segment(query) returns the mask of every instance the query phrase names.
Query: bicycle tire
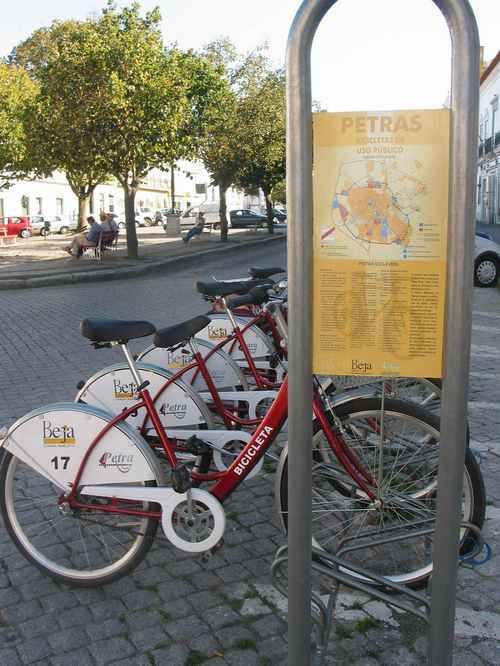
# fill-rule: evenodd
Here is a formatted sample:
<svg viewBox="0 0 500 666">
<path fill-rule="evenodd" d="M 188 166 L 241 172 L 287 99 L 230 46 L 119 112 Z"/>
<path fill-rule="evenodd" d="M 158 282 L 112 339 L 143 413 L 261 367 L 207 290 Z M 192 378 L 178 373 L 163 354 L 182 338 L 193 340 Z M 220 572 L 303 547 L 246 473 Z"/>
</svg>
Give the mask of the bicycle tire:
<svg viewBox="0 0 500 666">
<path fill-rule="evenodd" d="M 386 398 L 384 411 L 385 421 L 395 418 L 413 425 L 434 438 L 422 442 L 422 446 L 433 445 L 417 453 L 412 453 L 408 440 L 402 446 L 407 448 L 406 460 L 400 452 L 402 445 L 395 437 L 386 445 L 384 440 L 384 456 L 399 458 L 401 465 L 399 473 L 393 466 L 389 482 L 394 484 L 393 496 L 399 502 L 398 509 L 391 507 L 391 497 L 386 485 L 386 506 L 383 510 L 368 506 L 368 501 L 335 461 L 328 466 L 317 446 L 322 434 L 318 425 L 314 425 L 313 450 L 313 544 L 333 553 L 338 552 L 338 545 L 349 536 L 348 530 L 351 526 L 360 528 L 352 537 L 363 543 L 362 520 L 357 519 L 364 511 L 370 531 L 382 524 L 382 529 L 395 517 L 396 527 L 404 512 L 401 508 L 401 490 L 397 490 L 397 484 L 407 484 L 405 510 L 409 516 L 420 515 L 433 519 L 435 515 L 437 460 L 439 433 L 439 418 L 412 403 Z M 349 563 L 367 568 L 396 582 L 417 588 L 424 586 L 432 571 L 432 536 L 411 544 L 411 532 L 408 531 L 408 539 L 400 541 L 397 560 L 390 554 L 391 546 L 369 546 L 369 542 L 357 555 L 352 554 L 346 558 L 346 571 Z M 484 522 L 486 503 L 484 484 L 479 466 L 472 453 L 467 449 L 464 470 L 463 518 L 481 528 Z M 375 398 L 356 398 L 337 407 L 334 412 L 351 432 L 363 416 L 380 414 L 381 399 Z M 277 481 L 278 507 L 286 530 L 288 521 L 288 453 L 284 450 Z M 426 485 L 418 489 L 416 480 L 411 479 L 411 458 L 423 475 L 425 469 L 419 461 L 428 459 L 433 477 L 422 477 Z M 334 526 L 330 532 L 336 540 L 328 544 L 327 539 L 319 537 L 319 529 L 325 530 L 324 518 L 329 510 L 329 522 L 337 521 L 339 526 L 336 535 Z M 368 459 L 373 446 L 367 439 L 361 444 L 357 442 L 358 458 Z M 469 535 L 465 529 L 461 531 L 461 553 L 466 552 L 470 547 Z M 414 567 L 417 560 L 417 549 L 423 561 Z M 331 511 L 325 502 L 325 498 L 331 502 Z M 418 438 L 412 447 L 420 445 Z M 323 473 L 323 488 L 319 485 Z M 413 550 L 416 560 L 412 563 Z"/>
<path fill-rule="evenodd" d="M 45 478 L 7 451 L 3 451 L 0 461 L 0 513 L 12 541 L 25 558 L 50 577 L 68 585 L 79 587 L 96 587 L 116 581 L 134 569 L 144 559 L 152 545 L 158 526 L 158 521 L 150 518 L 141 518 L 137 533 L 131 532 L 132 540 L 128 548 L 116 535 L 131 530 L 114 526 L 110 527 L 112 538 L 108 544 L 105 540 L 104 531 L 108 517 L 118 520 L 120 516 L 96 511 L 91 513 L 90 525 L 98 524 L 101 533 L 90 534 L 92 549 L 85 547 L 85 556 L 76 551 L 77 540 L 72 537 L 79 529 L 83 545 L 86 519 L 76 520 L 77 515 L 64 515 L 60 513 L 55 492 L 53 498 L 44 496 L 43 501 L 38 497 L 32 500 L 33 507 L 25 503 L 29 499 L 29 489 L 33 488 L 52 494 L 53 487 Z M 112 548 L 117 550 L 122 545 L 125 553 L 106 566 L 92 569 L 90 558 L 99 556 L 98 549 L 111 559 Z M 24 469 L 20 468 L 19 486 L 14 487 L 14 476 L 20 464 Z M 40 525 L 45 518 L 49 525 L 47 529 Z M 134 517 L 122 516 L 128 524 Z M 23 503 L 15 508 L 20 496 Z M 56 526 L 59 521 L 64 523 L 64 528 Z M 54 535 L 46 534 L 52 526 Z M 154 481 L 145 485 L 157 485 Z"/>
</svg>

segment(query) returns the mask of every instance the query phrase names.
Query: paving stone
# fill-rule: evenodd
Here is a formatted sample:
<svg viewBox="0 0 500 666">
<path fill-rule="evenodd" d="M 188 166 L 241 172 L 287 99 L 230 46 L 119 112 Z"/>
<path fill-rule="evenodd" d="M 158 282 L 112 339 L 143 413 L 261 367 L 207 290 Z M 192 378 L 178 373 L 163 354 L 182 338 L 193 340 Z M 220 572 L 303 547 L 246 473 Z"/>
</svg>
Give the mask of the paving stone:
<svg viewBox="0 0 500 666">
<path fill-rule="evenodd" d="M 248 627 L 238 624 L 219 629 L 216 633 L 216 636 L 218 641 L 224 650 L 232 648 L 242 641 L 254 641 L 255 637 Z"/>
<path fill-rule="evenodd" d="M 154 660 L 154 664 L 160 666 L 182 666 L 186 666 L 186 661 L 190 652 L 186 646 L 177 644 L 170 647 L 154 650 L 151 653 Z"/>
<path fill-rule="evenodd" d="M 272 657 L 281 656 L 287 656 L 287 644 L 281 636 L 272 636 L 258 643 L 259 653 Z"/>
<path fill-rule="evenodd" d="M 275 635 L 286 634 L 287 629 L 286 624 L 276 617 L 271 617 L 267 616 L 258 620 L 251 625 L 253 630 L 257 632 L 263 638 Z"/>
<path fill-rule="evenodd" d="M 8 587 L 0 590 L 0 608 L 4 609 L 11 605 L 19 603 L 21 599 L 21 595 L 19 589 L 12 587 Z"/>
<path fill-rule="evenodd" d="M 48 636 L 48 641 L 54 653 L 57 654 L 64 652 L 72 651 L 85 646 L 88 645 L 88 635 L 81 629 L 72 627 L 52 634 Z"/>
<path fill-rule="evenodd" d="M 237 581 L 245 580 L 248 574 L 243 566 L 239 564 L 233 564 L 217 571 L 217 575 L 226 583 L 231 583 Z"/>
<path fill-rule="evenodd" d="M 109 618 L 116 618 L 126 611 L 126 608 L 124 604 L 121 600 L 109 599 L 91 605 L 90 608 L 92 614 L 96 620 L 103 620 Z"/>
<path fill-rule="evenodd" d="M 14 649 L 7 648 L 5 649 L 0 649 L 0 664 L 7 666 L 20 666 L 22 662 L 21 662 L 17 653 Z"/>
<path fill-rule="evenodd" d="M 46 635 L 59 631 L 59 624 L 55 615 L 48 615 L 40 616 L 19 624 L 19 628 L 26 638 L 33 638 L 40 635 Z"/>
<path fill-rule="evenodd" d="M 159 625 L 162 625 L 166 623 L 165 618 L 156 610 L 140 610 L 135 612 L 127 614 L 125 618 L 129 630 L 133 631 L 137 631 Z"/>
<path fill-rule="evenodd" d="M 44 579 L 38 580 L 22 585 L 18 588 L 21 593 L 23 598 L 26 600 L 38 599 L 46 595 L 58 593 L 60 589 L 53 580 L 45 578 Z"/>
<path fill-rule="evenodd" d="M 85 628 L 92 641 L 96 641 L 124 634 L 127 630 L 126 625 L 119 619 L 110 618 L 100 622 L 93 622 L 86 625 Z"/>
<path fill-rule="evenodd" d="M 4 609 L 3 609 L 2 613 L 6 621 L 14 625 L 41 615 L 42 611 L 40 603 L 37 601 L 29 601 L 27 602 L 22 602 Z"/>
<path fill-rule="evenodd" d="M 203 591 L 190 595 L 187 599 L 191 605 L 199 611 L 203 611 L 210 608 L 220 605 L 224 602 L 224 597 L 220 594 L 218 594 L 212 591 Z M 167 604 L 165 604 L 165 608 L 168 608 Z"/>
<path fill-rule="evenodd" d="M 224 660 L 231 666 L 259 666 L 259 662 L 260 660 L 256 652 L 249 650 L 241 650 L 237 651 L 231 651 L 224 654 Z"/>
<path fill-rule="evenodd" d="M 91 644 L 89 649 L 97 664 L 105 664 L 130 656 L 135 653 L 135 650 L 131 643 L 122 637 L 113 637 L 113 638 L 102 640 Z"/>
<path fill-rule="evenodd" d="M 500 664 L 500 642 L 492 640 L 482 640 L 472 644 L 470 648 L 474 653 L 491 664 Z"/>
<path fill-rule="evenodd" d="M 156 627 L 145 628 L 138 631 L 134 631 L 130 633 L 129 638 L 139 652 L 150 649 L 165 642 L 168 638 L 164 630 L 159 626 L 154 626 Z"/>
<path fill-rule="evenodd" d="M 122 599 L 128 609 L 131 610 L 146 609 L 158 604 L 158 595 L 152 591 L 140 590 L 125 595 Z"/>
<path fill-rule="evenodd" d="M 151 666 L 152 662 L 150 656 L 147 654 L 143 654 L 141 655 L 135 655 L 134 657 L 122 659 L 122 660 L 112 662 L 113 666 Z"/>
<path fill-rule="evenodd" d="M 195 636 L 189 641 L 188 646 L 190 649 L 192 651 L 200 653 L 206 656 L 210 656 L 214 655 L 218 651 L 220 651 L 220 646 L 214 635 L 206 633 L 199 636 Z"/>
<path fill-rule="evenodd" d="M 211 609 L 205 614 L 204 618 L 213 630 L 217 630 L 222 627 L 232 624 L 241 620 L 241 616 L 230 607 L 226 605 L 222 605 Z"/>
<path fill-rule="evenodd" d="M 199 634 L 207 633 L 210 629 L 208 625 L 196 615 L 192 615 L 185 618 L 168 623 L 164 628 L 173 639 L 176 642 L 182 642 L 188 640 L 193 636 Z"/>
<path fill-rule="evenodd" d="M 58 622 L 62 628 L 68 628 L 74 626 L 81 626 L 92 622 L 93 618 L 89 609 L 84 606 L 78 606 L 68 610 L 58 616 Z"/>
<path fill-rule="evenodd" d="M 49 612 L 56 611 L 61 611 L 78 606 L 78 600 L 72 592 L 58 592 L 58 593 L 46 596 L 41 599 L 41 603 L 45 611 Z"/>
<path fill-rule="evenodd" d="M 17 647 L 21 660 L 23 664 L 31 664 L 49 657 L 52 653 L 52 649 L 46 640 L 42 637 L 35 638 L 26 640 Z"/>
<path fill-rule="evenodd" d="M 169 583 L 161 584 L 158 588 L 158 594 L 163 601 L 169 601 L 187 597 L 189 595 L 195 592 L 195 588 L 189 583 L 181 580 Z"/>
</svg>

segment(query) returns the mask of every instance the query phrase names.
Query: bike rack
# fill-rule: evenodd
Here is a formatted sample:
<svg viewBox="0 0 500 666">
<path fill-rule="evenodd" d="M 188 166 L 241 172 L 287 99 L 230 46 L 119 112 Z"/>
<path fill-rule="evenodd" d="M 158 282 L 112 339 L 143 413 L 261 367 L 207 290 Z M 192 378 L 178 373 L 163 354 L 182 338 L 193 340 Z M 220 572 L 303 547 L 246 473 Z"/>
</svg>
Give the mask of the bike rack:
<svg viewBox="0 0 500 666">
<path fill-rule="evenodd" d="M 434 553 L 434 585 L 431 604 L 429 659 L 432 666 L 449 666 L 452 662 L 457 567 L 449 566 L 456 554 L 460 523 L 460 502 L 466 442 L 466 415 L 471 327 L 472 278 L 462 267 L 472 265 L 474 200 L 479 94 L 479 40 L 476 22 L 468 0 L 433 0 L 447 21 L 451 37 L 452 53 L 449 227 L 443 397 L 442 401 L 438 512 Z M 312 464 L 309 445 L 312 435 L 310 408 L 312 401 L 312 305 L 311 300 L 313 243 L 311 50 L 316 31 L 325 15 L 338 0 L 303 0 L 292 24 L 287 46 L 287 180 L 289 223 L 288 243 L 289 311 L 289 524 L 289 591 L 289 666 L 305 666 L 311 662 L 309 652 L 311 581 L 311 478 Z"/>
<path fill-rule="evenodd" d="M 343 585 L 411 614 L 430 624 L 431 601 L 427 594 L 417 592 L 357 565 L 347 562 L 343 558 L 347 553 L 363 549 L 366 545 L 353 544 L 347 547 L 341 544 L 355 540 L 353 536 L 340 544 L 337 555 L 331 555 L 316 547 L 312 548 L 311 569 L 325 580 L 329 580 L 332 588 L 323 583 L 324 593 L 312 591 L 310 609 L 311 618 L 316 627 L 318 638 L 312 659 L 314 666 L 322 666 L 326 655 L 340 586 Z M 287 544 L 277 550 L 271 569 L 274 587 L 285 596 L 288 596 L 286 569 L 289 559 Z M 474 547 L 467 555 L 459 559 L 459 563 L 465 565 L 476 558 L 486 548 L 480 529 L 471 523 L 463 522 L 460 527 L 468 529 L 474 534 Z M 377 545 L 407 540 L 409 534 L 401 534 L 372 540 L 370 545 Z M 410 534 L 413 538 L 434 533 L 434 527 L 421 527 Z M 432 521 L 423 521 L 423 523 L 415 523 L 415 528 L 426 523 Z M 396 528 L 388 528 L 388 533 Z M 433 585 L 430 580 L 429 589 Z M 376 533 L 381 535 L 383 530 Z"/>
</svg>

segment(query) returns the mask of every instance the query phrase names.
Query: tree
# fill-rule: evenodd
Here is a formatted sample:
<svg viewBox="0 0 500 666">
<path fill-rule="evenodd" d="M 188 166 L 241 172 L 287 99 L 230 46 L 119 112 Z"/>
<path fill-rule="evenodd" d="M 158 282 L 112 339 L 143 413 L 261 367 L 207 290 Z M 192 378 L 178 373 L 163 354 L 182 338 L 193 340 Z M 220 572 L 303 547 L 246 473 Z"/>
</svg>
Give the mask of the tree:
<svg viewBox="0 0 500 666">
<path fill-rule="evenodd" d="M 228 228 L 226 194 L 228 189 L 236 182 L 242 167 L 242 159 L 239 105 L 242 98 L 257 87 L 268 65 L 264 45 L 246 54 L 239 53 L 234 45 L 226 37 L 207 44 L 203 51 L 203 55 L 216 66 L 222 77 L 223 81 L 220 91 L 220 99 L 216 112 L 212 117 L 210 124 L 206 126 L 199 154 L 211 176 L 213 184 L 218 186 L 220 199 L 219 212 L 221 224 L 221 241 L 228 241 Z"/>
<path fill-rule="evenodd" d="M 16 178 L 25 177 L 30 170 L 29 154 L 26 148 L 26 135 L 24 120 L 26 109 L 37 95 L 37 85 L 31 80 L 23 69 L 11 64 L 0 64 L 0 97 L 2 101 L 0 105 L 0 190 L 8 188 Z"/>
<path fill-rule="evenodd" d="M 90 199 L 97 185 L 105 180 L 109 172 L 106 157 L 103 153 L 102 144 L 104 135 L 107 130 L 105 90 L 107 83 L 102 65 L 105 54 L 102 44 L 98 42 L 95 22 L 89 20 L 84 22 L 69 21 L 62 23 L 56 22 L 49 28 L 40 29 L 16 49 L 15 57 L 39 83 L 40 91 L 27 115 L 27 128 L 30 154 L 37 167 L 46 173 L 56 170 L 63 171 L 72 190 L 78 199 L 79 230 L 84 227 L 89 211 Z"/>
<path fill-rule="evenodd" d="M 286 205 L 286 180 L 282 180 L 273 187 L 271 193 L 271 198 L 274 205 L 279 204 Z"/>
<path fill-rule="evenodd" d="M 286 172 L 285 77 L 282 70 L 266 72 L 262 80 L 249 88 L 247 95 L 240 101 L 238 111 L 239 120 L 238 127 L 238 139 L 242 154 L 241 166 L 235 183 L 246 190 L 256 187 L 262 188 L 265 198 L 269 233 L 273 234 L 273 212 L 272 191 L 285 177 Z"/>
<path fill-rule="evenodd" d="M 97 24 L 99 42 L 107 48 L 103 71 L 107 79 L 107 129 L 102 145 L 107 158 L 110 173 L 117 178 L 124 190 L 127 233 L 128 255 L 135 258 L 139 255 L 135 225 L 135 197 L 141 181 L 153 167 L 168 169 L 171 164 L 182 158 L 189 159 L 195 154 L 198 138 L 216 100 L 220 79 L 212 65 L 191 51 L 184 52 L 173 46 L 165 50 L 160 31 L 160 12 L 156 9 L 141 16 L 138 3 L 120 10 L 110 1 Z"/>
</svg>

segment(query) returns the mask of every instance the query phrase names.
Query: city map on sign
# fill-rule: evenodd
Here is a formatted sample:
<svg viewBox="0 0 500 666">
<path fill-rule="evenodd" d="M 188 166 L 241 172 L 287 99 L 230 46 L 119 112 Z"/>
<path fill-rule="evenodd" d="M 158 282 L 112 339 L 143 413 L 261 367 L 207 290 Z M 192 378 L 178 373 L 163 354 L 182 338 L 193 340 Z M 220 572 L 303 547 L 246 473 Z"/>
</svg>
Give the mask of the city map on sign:
<svg viewBox="0 0 500 666">
<path fill-rule="evenodd" d="M 338 246 L 338 256 L 345 258 L 369 258 L 382 252 L 385 259 L 403 259 L 408 257 L 409 247 L 424 229 L 424 218 L 422 212 L 428 190 L 424 180 L 423 164 L 416 159 L 410 164 L 406 163 L 403 168 L 396 157 L 378 157 L 373 159 L 362 158 L 340 163 L 331 203 L 331 217 L 327 225 L 323 224 L 320 229 L 320 248 L 332 251 L 334 245 Z"/>
</svg>

